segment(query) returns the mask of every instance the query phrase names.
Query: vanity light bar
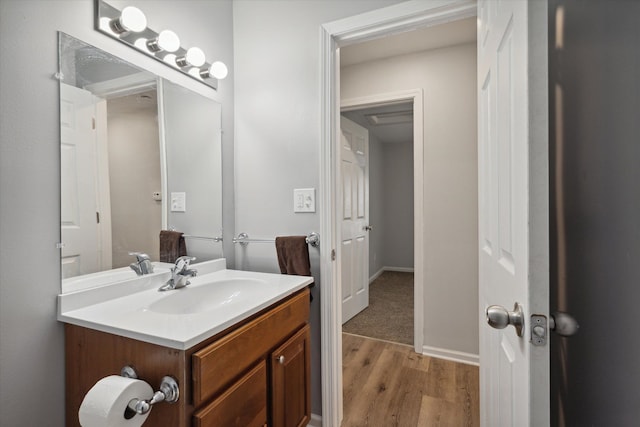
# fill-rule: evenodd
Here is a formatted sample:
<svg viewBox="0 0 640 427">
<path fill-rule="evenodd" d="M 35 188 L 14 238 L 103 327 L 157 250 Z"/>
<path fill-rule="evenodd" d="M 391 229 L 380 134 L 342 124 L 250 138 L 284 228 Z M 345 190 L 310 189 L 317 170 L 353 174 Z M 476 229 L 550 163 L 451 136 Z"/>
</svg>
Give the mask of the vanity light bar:
<svg viewBox="0 0 640 427">
<path fill-rule="evenodd" d="M 197 80 L 217 90 L 218 80 L 226 78 L 228 70 L 225 64 L 219 61 L 211 63 L 207 62 L 204 52 L 198 47 L 191 47 L 187 49 L 181 47 L 178 35 L 170 30 L 156 32 L 147 26 L 147 21 L 143 12 L 136 7 L 128 6 L 121 11 L 102 0 L 96 0 L 96 29 L 105 34 L 128 45 L 133 48 L 148 55 Z"/>
</svg>

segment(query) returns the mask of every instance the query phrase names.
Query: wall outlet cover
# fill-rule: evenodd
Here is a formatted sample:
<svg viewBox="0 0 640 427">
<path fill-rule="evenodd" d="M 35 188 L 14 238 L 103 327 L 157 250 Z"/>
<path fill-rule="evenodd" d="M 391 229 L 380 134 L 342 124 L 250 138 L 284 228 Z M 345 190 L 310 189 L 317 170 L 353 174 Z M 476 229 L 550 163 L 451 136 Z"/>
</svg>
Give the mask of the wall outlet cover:
<svg viewBox="0 0 640 427">
<path fill-rule="evenodd" d="M 186 192 L 171 192 L 171 199 L 170 208 L 172 212 L 186 212 Z"/>
<path fill-rule="evenodd" d="M 294 212 L 315 212 L 315 188 L 306 188 L 304 189 L 294 189 Z"/>
</svg>

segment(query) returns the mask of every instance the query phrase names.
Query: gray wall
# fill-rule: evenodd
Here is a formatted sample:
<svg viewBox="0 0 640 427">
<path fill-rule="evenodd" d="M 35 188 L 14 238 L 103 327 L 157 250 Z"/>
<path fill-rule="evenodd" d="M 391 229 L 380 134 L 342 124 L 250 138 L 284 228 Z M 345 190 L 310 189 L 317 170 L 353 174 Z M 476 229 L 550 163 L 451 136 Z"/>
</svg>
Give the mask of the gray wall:
<svg viewBox="0 0 640 427">
<path fill-rule="evenodd" d="M 413 144 L 409 142 L 381 143 L 370 131 L 369 138 L 369 222 L 373 227 L 369 234 L 369 278 L 380 272 L 383 268 L 396 269 L 414 269 L 414 246 L 413 157 Z"/>
<path fill-rule="evenodd" d="M 235 91 L 236 147 L 236 232 L 246 232 L 253 237 L 272 237 L 285 234 L 304 234 L 319 229 L 319 213 L 293 214 L 293 188 L 314 187 L 318 196 L 320 152 L 320 24 L 398 2 L 393 0 L 369 0 L 323 1 L 315 0 L 289 1 L 235 0 L 234 5 L 234 50 L 236 61 Z M 312 273 L 316 279 L 311 310 L 312 342 L 312 409 L 315 414 L 321 413 L 320 344 L 319 299 L 322 288 L 319 272 L 317 249 L 311 248 Z M 237 249 L 237 267 L 272 272 L 279 271 L 273 245 L 256 243 Z"/>
<path fill-rule="evenodd" d="M 382 149 L 383 199 L 373 203 L 381 203 L 383 216 L 378 224 L 381 229 L 382 251 L 382 258 L 383 266 L 391 268 L 414 269 L 414 206 L 413 145 L 410 141 L 402 143 L 382 143 Z"/>
<path fill-rule="evenodd" d="M 370 133 L 369 138 L 369 221 L 374 227 L 369 233 L 369 278 L 373 276 L 384 267 L 383 254 L 384 246 L 382 221 L 384 217 L 384 194 L 383 190 L 384 176 L 384 160 L 382 152 L 382 144 L 375 136 Z"/>
<path fill-rule="evenodd" d="M 0 0 L 0 50 L 4 58 L 0 65 L 0 426 L 64 426 L 64 354 L 62 325 L 56 321 L 56 296 L 60 291 L 60 254 L 55 245 L 60 240 L 59 103 L 58 81 L 52 77 L 57 70 L 57 30 L 63 31 L 169 78 L 194 87 L 202 86 L 186 77 L 179 76 L 167 67 L 93 30 L 93 1 L 56 1 Z M 181 1 L 179 6 L 173 2 L 150 0 L 140 2 L 153 28 L 171 27 L 180 35 L 185 45 L 197 44 L 209 55 L 226 62 L 230 69 L 230 76 L 222 82 L 216 96 L 223 106 L 223 153 L 225 172 L 226 228 L 233 230 L 233 56 L 232 1 Z"/>
<path fill-rule="evenodd" d="M 477 113 L 476 90 L 476 43 L 469 43 L 407 55 L 403 55 L 349 66 L 341 69 L 341 99 L 349 99 L 404 90 L 424 89 L 424 141 L 413 141 L 424 145 L 424 208 L 423 217 L 425 240 L 423 263 L 424 271 L 424 349 L 428 352 L 462 352 L 472 356 L 478 355 L 478 308 L 477 179 Z M 445 318 L 450 319 L 445 328 L 440 320 Z"/>
</svg>

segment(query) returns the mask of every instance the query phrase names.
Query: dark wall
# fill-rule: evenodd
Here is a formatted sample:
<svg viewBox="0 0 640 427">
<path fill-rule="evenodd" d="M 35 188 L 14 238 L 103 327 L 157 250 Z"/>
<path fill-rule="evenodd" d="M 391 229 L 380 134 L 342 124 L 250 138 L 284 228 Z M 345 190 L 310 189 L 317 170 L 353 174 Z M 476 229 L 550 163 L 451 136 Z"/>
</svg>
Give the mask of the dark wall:
<svg viewBox="0 0 640 427">
<path fill-rule="evenodd" d="M 637 426 L 640 419 L 640 334 L 636 331 L 640 298 L 640 2 L 616 0 L 549 0 L 550 129 L 551 311 L 560 310 L 573 314 L 580 324 L 580 331 L 572 338 L 553 337 L 551 343 L 552 425 L 583 426 Z M 558 8 L 564 9 L 563 46 L 556 46 L 559 16 Z"/>
</svg>

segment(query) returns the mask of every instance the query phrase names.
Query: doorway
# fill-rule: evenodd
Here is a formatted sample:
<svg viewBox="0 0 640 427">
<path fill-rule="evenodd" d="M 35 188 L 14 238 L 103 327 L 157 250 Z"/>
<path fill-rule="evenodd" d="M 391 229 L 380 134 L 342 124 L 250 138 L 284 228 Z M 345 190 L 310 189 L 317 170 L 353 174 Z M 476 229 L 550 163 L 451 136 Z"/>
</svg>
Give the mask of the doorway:
<svg viewBox="0 0 640 427">
<path fill-rule="evenodd" d="M 424 330 L 423 304 L 416 304 L 415 301 L 424 301 L 424 264 L 419 261 L 423 259 L 424 237 L 424 224 L 420 217 L 424 209 L 424 161 L 423 144 L 424 136 L 423 89 L 413 89 L 401 91 L 383 93 L 345 99 L 341 100 L 341 110 L 348 114 L 352 111 L 365 110 L 370 112 L 389 111 L 412 111 L 411 128 L 403 130 L 404 134 L 403 141 L 411 140 L 410 155 L 412 162 L 410 180 L 411 189 L 409 193 L 411 210 L 408 216 L 412 222 L 402 234 L 407 238 L 406 233 L 411 232 L 412 247 L 408 250 L 409 254 L 402 256 L 406 270 L 411 269 L 413 274 L 413 338 L 411 344 L 415 352 L 422 353 Z M 375 254 L 375 247 L 374 252 L 369 257 L 369 262 L 375 270 L 368 277 L 375 276 L 383 265 L 377 264 L 379 259 L 371 260 Z M 405 198 L 407 188 L 395 190 L 405 192 Z M 390 131 L 397 133 L 397 128 Z M 384 227 L 381 223 L 378 230 Z M 390 234 L 395 230 L 388 230 Z M 404 245 L 400 241 L 399 246 Z"/>
<path fill-rule="evenodd" d="M 368 303 L 363 310 L 347 320 L 343 309 L 343 332 L 388 341 L 414 346 L 414 175 L 413 170 L 414 118 L 412 101 L 395 101 L 392 95 L 389 102 L 374 106 L 364 107 L 353 106 L 342 110 L 342 120 L 348 119 L 368 130 L 368 217 L 368 268 L 365 279 L 368 290 Z"/>
<path fill-rule="evenodd" d="M 325 357 L 323 361 L 323 422 L 327 425 L 338 425 L 342 415 L 342 380 L 339 361 L 342 357 L 340 324 L 340 288 L 339 273 L 332 262 L 332 251 L 337 245 L 339 233 L 337 233 L 334 195 L 336 166 L 334 162 L 335 143 L 338 138 L 335 129 L 339 119 L 338 102 L 341 77 L 337 65 L 340 60 L 336 52 L 338 47 L 395 33 L 475 16 L 477 6 L 472 2 L 450 3 L 436 10 L 430 10 L 433 6 L 415 3 L 410 6 L 416 9 L 411 11 L 403 10 L 383 18 L 377 16 L 361 17 L 339 21 L 323 26 L 322 52 L 323 56 L 322 82 L 323 94 L 322 123 L 323 139 L 321 172 L 324 191 L 321 195 L 323 210 L 321 221 L 321 232 L 330 238 L 332 243 L 329 247 L 325 246 L 321 253 L 321 274 L 329 284 L 324 287 L 325 293 L 321 302 L 322 318 L 322 340 Z M 416 249 L 424 247 L 424 234 L 416 228 Z M 471 311 L 477 334 L 477 303 L 473 300 Z M 456 357 L 463 358 L 474 355 L 463 351 L 458 353 Z M 384 92 L 383 85 L 389 81 L 386 76 L 380 80 L 383 84 L 379 88 L 379 92 Z M 420 108 L 422 114 L 423 103 L 417 106 L 414 99 L 414 114 L 418 115 L 416 107 Z M 426 350 L 435 354 L 441 349 L 433 347 Z M 417 277 L 417 263 L 416 266 L 416 282 L 425 283 Z M 424 334 L 416 335 L 416 341 L 420 341 Z M 424 353 L 425 347 L 420 343 L 419 349 Z M 417 325 L 425 322 L 416 320 Z M 473 84 L 475 88 L 475 79 L 471 78 Z M 422 221 L 416 221 L 422 227 Z M 420 174 L 424 171 L 413 171 Z M 415 147 L 423 147 L 417 143 Z M 470 102 L 475 105 L 475 99 Z M 418 196 L 418 190 L 414 189 Z"/>
<path fill-rule="evenodd" d="M 477 247 L 477 118 L 475 96 L 476 68 L 475 19 L 465 21 L 471 41 L 341 67 L 341 108 L 344 114 L 366 107 L 369 113 L 381 115 L 372 120 L 380 122 L 391 119 L 380 114 L 382 106 L 395 105 L 389 116 L 401 119 L 414 109 L 413 120 L 417 130 L 409 133 L 410 153 L 415 150 L 412 161 L 416 171 L 409 173 L 411 186 L 396 185 L 393 191 L 415 198 L 415 208 L 411 207 L 409 221 L 414 227 L 409 238 L 416 237 L 415 254 L 409 262 L 415 266 L 416 319 L 414 326 L 417 331 L 414 357 L 418 360 L 425 360 L 423 355 L 434 356 L 431 360 L 434 366 L 448 359 L 452 365 L 477 364 Z M 344 420 L 352 420 L 360 405 L 352 394 L 354 373 L 347 344 L 349 337 L 343 336 Z M 371 91 L 402 88 L 413 87 L 411 95 L 402 92 L 371 95 Z M 448 320 L 454 311 L 467 318 L 456 324 Z M 376 369 L 391 370 L 392 366 L 383 366 L 389 359 L 381 358 L 376 364 Z M 476 373 L 476 381 L 469 384 L 471 395 L 477 394 L 477 366 L 472 366 Z M 440 379 L 445 382 L 453 379 L 447 375 L 454 371 L 445 369 Z M 391 234 L 400 234 L 398 224 L 390 224 Z M 396 213 L 393 219 L 397 223 L 408 220 Z M 404 410 L 399 406 L 392 408 L 385 416 Z M 434 397 L 424 388 L 422 397 L 428 400 Z M 392 389 L 389 394 L 403 394 L 403 389 Z M 391 324 L 394 320 L 388 316 L 381 321 Z M 342 289 L 348 285 L 342 273 Z M 380 75 L 385 75 L 389 82 L 381 82 Z M 371 168 L 370 175 L 374 175 L 375 163 Z M 376 354 L 369 354 L 370 360 L 374 360 Z"/>
</svg>

